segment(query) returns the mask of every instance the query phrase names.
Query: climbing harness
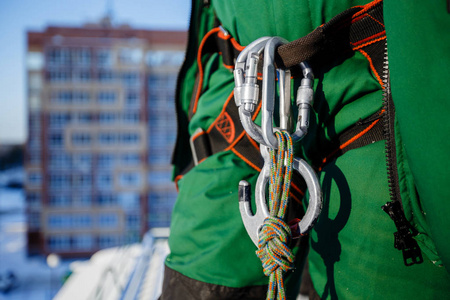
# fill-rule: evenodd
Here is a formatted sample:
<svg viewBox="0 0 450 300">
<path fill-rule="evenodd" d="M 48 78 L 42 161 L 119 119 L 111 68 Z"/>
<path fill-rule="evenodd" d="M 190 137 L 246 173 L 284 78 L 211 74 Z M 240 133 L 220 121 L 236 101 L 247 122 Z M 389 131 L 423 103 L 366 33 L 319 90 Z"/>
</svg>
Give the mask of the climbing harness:
<svg viewBox="0 0 450 300">
<path fill-rule="evenodd" d="M 301 64 L 304 77 L 297 93 L 297 103 L 299 111 L 296 129 L 294 133 L 289 133 L 291 125 L 290 84 L 290 71 L 278 70 L 280 89 L 280 128 L 273 128 L 273 116 L 275 104 L 275 49 L 286 42 L 282 38 L 276 37 L 271 38 L 263 37 L 252 43 L 241 53 L 237 59 L 234 73 L 235 77 L 235 99 L 243 127 L 252 138 L 260 142 L 260 150 L 264 163 L 263 167 L 258 177 L 255 192 L 255 198 L 257 210 L 254 215 L 251 210 L 250 184 L 244 180 L 239 183 L 239 205 L 242 219 L 245 227 L 251 239 L 258 248 L 257 255 L 262 261 L 265 274 L 270 277 L 269 290 L 266 299 L 285 299 L 282 274 L 291 268 L 294 258 L 289 246 L 291 231 L 284 219 L 289 196 L 289 191 L 291 183 L 292 169 L 296 170 L 304 179 L 307 185 L 310 196 L 308 208 L 302 220 L 297 223 L 298 230 L 301 235 L 307 233 L 315 223 L 320 213 L 322 206 L 322 193 L 317 176 L 311 167 L 302 159 L 294 158 L 292 147 L 293 140 L 298 141 L 306 135 L 309 122 L 309 115 L 313 97 L 313 74 L 307 63 Z M 264 49 L 264 56 L 262 86 L 262 127 L 255 125 L 250 116 L 258 103 L 259 97 L 259 86 L 257 82 L 257 73 L 259 57 Z M 266 186 L 269 180 L 269 205 L 270 209 L 267 208 L 266 195 Z"/>
<path fill-rule="evenodd" d="M 366 5 L 353 7 L 339 14 L 307 35 L 291 42 L 283 44 L 276 48 L 275 62 L 279 69 L 278 83 L 281 94 L 290 93 L 290 87 L 287 88 L 290 78 L 289 69 L 294 78 L 303 75 L 305 81 L 309 78 L 302 66 L 302 62 L 307 61 L 314 70 L 329 66 L 331 62 L 351 56 L 357 51 L 367 58 L 372 72 L 382 88 L 386 90 L 386 83 L 382 79 L 384 67 L 386 43 L 386 35 L 383 18 L 383 1 L 377 0 Z M 260 148 L 255 142 L 266 145 L 273 141 L 273 134 L 268 134 L 265 141 L 261 127 L 254 125 L 253 121 L 262 109 L 261 104 L 256 101 L 249 103 L 255 110 L 251 113 L 243 108 L 247 105 L 236 106 L 235 102 L 240 103 L 242 98 L 242 89 L 250 78 L 244 77 L 238 70 L 235 78 L 236 86 L 242 86 L 234 90 L 225 102 L 222 110 L 209 128 L 196 130 L 190 137 L 189 141 L 184 140 L 185 134 L 179 134 L 174 155 L 174 164 L 177 165 L 175 183 L 195 166 L 213 154 L 225 151 L 231 151 L 256 171 L 260 172 L 265 163 L 260 153 Z M 179 133 L 185 133 L 189 120 L 195 113 L 199 99 L 205 88 L 203 84 L 204 66 L 211 54 L 219 53 L 223 67 L 233 70 L 235 66 L 249 74 L 254 73 L 244 67 L 255 63 L 248 60 L 258 58 L 270 37 L 259 39 L 259 47 L 255 42 L 246 47 L 241 46 L 217 21 L 215 27 L 206 32 L 201 42 L 197 46 L 198 54 L 190 64 L 194 64 L 198 67 L 197 78 L 192 91 L 187 120 L 179 121 L 178 128 Z M 369 145 L 377 141 L 386 140 L 388 136 L 393 136 L 393 132 L 383 124 L 393 110 L 387 106 L 349 127 L 329 140 L 324 142 L 320 151 L 310 154 L 309 158 L 315 170 L 320 170 L 329 162 L 351 150 Z M 306 186 L 298 172 L 294 172 L 292 181 L 291 196 L 297 203 L 301 203 Z M 396 243 L 402 246 L 403 255 L 418 246 L 413 238 L 410 243 Z M 394 221 L 406 218 L 402 208 L 397 214 L 393 214 Z M 258 93 L 255 88 L 251 94 L 248 90 L 244 98 Z M 192 153 L 192 160 L 185 160 L 188 151 Z M 248 53 L 252 49 L 256 56 L 252 58 Z M 285 121 L 280 115 L 280 124 L 289 120 L 289 115 Z M 394 201 L 402 202 L 398 197 L 390 197 Z M 183 114 L 181 107 L 177 107 L 178 113 Z M 302 118 L 297 126 L 308 119 Z M 421 251 L 414 251 L 415 255 L 419 256 Z M 187 69 L 183 67 L 181 77 Z M 177 86 L 177 97 L 181 97 Z M 280 111 L 284 102 L 280 102 Z M 240 53 L 248 54 L 239 57 Z M 412 237 L 417 234 L 411 231 Z M 396 157 L 394 152 L 390 157 Z M 419 262 L 420 258 L 412 261 Z M 181 103 L 179 98 L 176 103 Z"/>
</svg>

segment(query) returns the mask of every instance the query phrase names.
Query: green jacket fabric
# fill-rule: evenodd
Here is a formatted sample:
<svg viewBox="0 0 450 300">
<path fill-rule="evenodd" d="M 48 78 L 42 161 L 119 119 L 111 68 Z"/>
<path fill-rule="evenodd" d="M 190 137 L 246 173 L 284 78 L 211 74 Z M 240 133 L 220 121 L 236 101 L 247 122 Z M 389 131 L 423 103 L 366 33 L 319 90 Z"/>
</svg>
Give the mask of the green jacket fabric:
<svg viewBox="0 0 450 300">
<path fill-rule="evenodd" d="M 399 188 L 405 216 L 418 233 L 416 237 L 424 257 L 424 263 L 408 267 L 404 265 L 401 252 L 393 248 L 395 225 L 381 208 L 390 198 L 386 166 L 385 141 L 380 141 L 348 152 L 325 165 L 319 174 L 324 200 L 324 208 L 314 229 L 310 234 L 309 268 L 314 288 L 321 298 L 340 299 L 438 299 L 450 295 L 450 252 L 450 190 L 447 186 L 448 164 L 445 156 L 450 150 L 450 143 L 444 134 L 450 131 L 450 124 L 448 120 L 450 87 L 450 18 L 445 1 L 434 1 L 425 4 L 407 0 L 383 2 L 392 97 L 395 105 L 395 138 Z M 167 267 L 199 282 L 234 288 L 264 285 L 269 281 L 262 271 L 261 263 L 254 253 L 256 249 L 243 227 L 238 206 L 238 183 L 245 178 L 254 188 L 258 173 L 230 150 L 211 155 L 178 180 L 179 195 L 174 208 L 169 241 L 171 252 L 166 261 Z M 206 130 L 221 112 L 222 106 L 234 88 L 233 73 L 223 66 L 219 54 L 211 55 L 205 65 L 203 86 L 196 113 L 189 119 L 188 114 L 197 72 L 197 51 L 202 38 L 215 25 L 216 19 L 243 47 L 261 36 L 280 36 L 292 41 L 307 34 L 339 13 L 353 6 L 365 4 L 369 1 L 293 1 L 214 0 L 206 6 L 203 1 L 193 1 L 189 38 L 186 60 L 181 70 L 177 95 L 178 125 L 179 134 L 174 156 L 175 176 L 190 162 L 189 137 L 199 128 Z M 298 147 L 296 155 L 311 160 L 323 145 L 360 120 L 370 116 L 382 108 L 383 91 L 371 70 L 368 60 L 358 51 L 352 57 L 340 59 L 321 69 L 315 69 L 315 98 L 309 133 Z M 297 251 L 297 271 L 287 274 L 288 296 L 295 299 L 305 258 L 303 251 Z M 214 299 L 200 296 L 200 292 L 191 299 Z"/>
</svg>

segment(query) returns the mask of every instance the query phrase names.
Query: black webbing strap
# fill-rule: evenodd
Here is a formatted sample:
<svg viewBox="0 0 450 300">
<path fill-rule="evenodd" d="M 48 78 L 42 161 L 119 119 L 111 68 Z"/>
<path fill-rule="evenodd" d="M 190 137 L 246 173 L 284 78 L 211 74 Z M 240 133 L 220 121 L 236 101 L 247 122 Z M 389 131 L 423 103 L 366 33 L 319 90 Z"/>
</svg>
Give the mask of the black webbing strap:
<svg viewBox="0 0 450 300">
<path fill-rule="evenodd" d="M 292 42 L 280 46 L 277 50 L 279 56 L 277 62 L 279 67 L 284 68 L 291 68 L 304 61 L 308 61 L 314 68 L 326 65 L 337 58 L 344 56 L 349 53 L 365 48 L 386 38 L 383 20 L 383 2 L 380 0 L 376 0 L 364 6 L 354 7 L 347 10 L 339 14 L 326 23 L 316 29 L 306 36 Z M 380 69 L 377 68 L 378 74 L 382 74 Z"/>
<path fill-rule="evenodd" d="M 351 150 L 359 148 L 385 139 L 384 127 L 382 120 L 384 112 L 380 110 L 367 118 L 359 121 L 357 123 L 350 127 L 340 134 L 327 145 L 322 146 L 321 152 L 315 153 L 315 157 L 312 157 L 313 164 L 319 171 L 329 162 Z"/>
</svg>

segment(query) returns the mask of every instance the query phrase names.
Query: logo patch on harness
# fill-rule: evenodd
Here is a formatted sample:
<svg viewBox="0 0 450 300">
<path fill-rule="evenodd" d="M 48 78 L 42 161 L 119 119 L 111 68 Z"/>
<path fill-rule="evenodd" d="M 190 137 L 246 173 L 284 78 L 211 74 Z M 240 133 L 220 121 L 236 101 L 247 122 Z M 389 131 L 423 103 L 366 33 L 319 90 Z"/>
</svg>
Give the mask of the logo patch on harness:
<svg viewBox="0 0 450 300">
<path fill-rule="evenodd" d="M 234 124 L 231 118 L 228 113 L 224 111 L 220 117 L 218 119 L 215 125 L 217 129 L 222 135 L 226 140 L 229 144 L 230 143 L 234 140 L 235 134 L 235 129 Z"/>
</svg>

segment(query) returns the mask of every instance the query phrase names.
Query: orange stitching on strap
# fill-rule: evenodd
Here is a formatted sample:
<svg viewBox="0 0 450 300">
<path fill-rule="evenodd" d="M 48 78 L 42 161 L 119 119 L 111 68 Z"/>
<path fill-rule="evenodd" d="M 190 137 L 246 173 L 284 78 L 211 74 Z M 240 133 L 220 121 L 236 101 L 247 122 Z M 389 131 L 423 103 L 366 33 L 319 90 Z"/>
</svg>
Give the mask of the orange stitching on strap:
<svg viewBox="0 0 450 300">
<path fill-rule="evenodd" d="M 234 123 L 229 114 L 225 111 L 221 116 L 215 126 L 217 129 L 222 135 L 226 140 L 229 144 L 232 142 L 235 136 L 235 127 Z"/>
<path fill-rule="evenodd" d="M 243 155 L 238 152 L 237 151 L 236 149 L 232 148 L 231 147 L 231 151 L 234 153 L 245 162 L 257 171 L 259 172 L 262 170 L 257 166 L 255 165 L 244 157 Z"/>
<path fill-rule="evenodd" d="M 384 89 L 384 84 L 374 66 L 371 58 L 366 52 L 361 49 L 357 50 L 362 53 L 367 59 L 369 62 L 371 68 L 381 87 Z"/>
<path fill-rule="evenodd" d="M 324 158 L 320 167 L 319 166 L 319 171 L 321 171 L 326 162 L 338 152 L 338 151 L 343 149 L 350 145 L 350 144 L 354 142 L 365 134 L 377 124 L 380 120 L 381 119 L 378 119 L 373 122 L 365 129 L 359 133 L 354 136 L 346 142 L 339 146 L 338 148 L 325 158 Z"/>
<path fill-rule="evenodd" d="M 375 43 L 379 41 L 387 39 L 386 38 L 386 36 L 384 36 L 375 40 L 373 40 L 365 44 L 352 48 L 352 50 L 356 51 L 367 46 Z"/>
<path fill-rule="evenodd" d="M 364 14 L 369 10 L 384 0 L 375 0 L 363 6 L 362 5 L 363 9 L 362 10 L 358 12 L 354 15 L 353 14 L 353 18 L 357 18 L 358 17 L 362 14 Z"/>
<path fill-rule="evenodd" d="M 383 23 L 382 23 L 378 20 L 376 19 L 372 16 L 368 14 L 368 18 L 369 17 L 373 20 L 379 24 L 384 28 L 385 27 Z"/>
<path fill-rule="evenodd" d="M 384 35 L 384 39 L 385 37 L 386 30 L 383 31 L 366 38 L 354 43 L 350 43 L 354 46 L 359 46 L 361 44 L 367 45 L 370 43 L 366 43 L 376 38 Z M 380 39 L 375 40 L 378 41 L 382 39 Z M 355 48 L 352 49 L 355 50 Z M 372 43 L 374 42 L 373 40 Z"/>
<path fill-rule="evenodd" d="M 367 16 L 369 15 L 367 14 L 362 14 L 364 15 L 360 15 L 356 17 L 355 16 L 357 15 L 353 15 L 352 18 L 352 19 L 351 23 L 353 24 L 361 20 L 362 19 L 363 19 Z"/>
<path fill-rule="evenodd" d="M 221 115 L 224 113 L 229 102 L 233 98 L 234 94 L 234 91 L 232 91 L 228 97 L 225 103 L 224 104 L 222 109 L 218 116 L 210 126 L 207 131 L 207 133 L 211 133 L 210 132 L 215 125 L 218 121 L 219 120 Z"/>
<path fill-rule="evenodd" d="M 197 56 L 197 62 L 199 69 L 199 81 L 196 98 L 195 99 L 193 109 L 193 113 L 196 113 L 198 102 L 199 99 L 202 91 L 203 79 L 203 68 L 201 59 L 202 57 L 202 52 L 204 45 L 209 37 L 213 34 L 221 30 L 218 28 L 214 28 L 208 32 L 203 39 L 199 47 L 198 53 Z"/>
</svg>

